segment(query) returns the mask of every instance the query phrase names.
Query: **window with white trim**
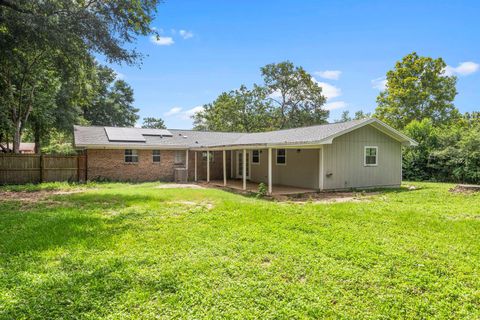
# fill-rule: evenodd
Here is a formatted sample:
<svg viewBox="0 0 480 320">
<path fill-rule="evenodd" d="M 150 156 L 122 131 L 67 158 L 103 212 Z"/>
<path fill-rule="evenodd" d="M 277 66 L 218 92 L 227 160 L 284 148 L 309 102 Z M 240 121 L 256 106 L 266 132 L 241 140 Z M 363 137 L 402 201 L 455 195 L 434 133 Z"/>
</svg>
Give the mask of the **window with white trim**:
<svg viewBox="0 0 480 320">
<path fill-rule="evenodd" d="M 378 164 L 378 147 L 376 146 L 366 146 L 364 150 L 364 166 L 377 166 Z"/>
<path fill-rule="evenodd" d="M 286 149 L 277 149 L 276 152 L 276 164 L 279 165 L 286 165 Z"/>
<path fill-rule="evenodd" d="M 210 153 L 209 160 L 210 158 L 210 163 L 213 163 L 214 161 L 214 152 L 212 151 L 208 151 Z M 203 161 L 207 161 L 207 151 L 204 151 L 202 153 L 202 159 Z"/>
<path fill-rule="evenodd" d="M 137 163 L 138 161 L 138 155 L 137 150 L 129 149 L 125 149 L 124 154 L 124 162 L 127 163 Z"/>
<path fill-rule="evenodd" d="M 152 150 L 152 162 L 155 163 L 160 163 L 161 159 L 160 154 L 160 150 Z"/>
<path fill-rule="evenodd" d="M 260 164 L 260 151 L 258 150 L 253 150 L 252 153 L 252 164 Z"/>
</svg>

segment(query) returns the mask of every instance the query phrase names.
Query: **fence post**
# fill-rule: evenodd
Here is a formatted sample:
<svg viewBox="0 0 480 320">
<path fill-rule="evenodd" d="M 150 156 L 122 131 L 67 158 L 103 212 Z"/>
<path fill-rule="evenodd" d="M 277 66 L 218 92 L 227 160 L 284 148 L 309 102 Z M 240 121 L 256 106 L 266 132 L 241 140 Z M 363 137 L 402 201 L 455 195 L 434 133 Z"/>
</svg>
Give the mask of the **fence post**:
<svg viewBox="0 0 480 320">
<path fill-rule="evenodd" d="M 40 154 L 40 183 L 44 182 L 44 155 L 42 154 Z"/>
</svg>

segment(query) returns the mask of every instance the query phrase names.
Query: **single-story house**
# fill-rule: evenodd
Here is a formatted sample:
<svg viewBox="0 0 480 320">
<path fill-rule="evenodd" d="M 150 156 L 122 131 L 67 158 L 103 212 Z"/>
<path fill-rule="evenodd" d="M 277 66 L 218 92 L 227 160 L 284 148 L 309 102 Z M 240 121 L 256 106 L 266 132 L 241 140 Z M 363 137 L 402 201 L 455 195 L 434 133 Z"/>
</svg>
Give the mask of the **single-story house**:
<svg viewBox="0 0 480 320">
<path fill-rule="evenodd" d="M 174 181 L 176 172 L 183 170 L 185 180 L 190 181 L 206 180 L 207 181 L 220 180 L 225 185 L 235 179 L 245 190 L 248 182 L 267 183 L 269 193 L 277 186 L 287 186 L 320 190 L 335 190 L 357 188 L 388 187 L 400 186 L 402 179 L 402 147 L 415 146 L 416 142 L 377 119 L 371 118 L 345 122 L 257 133 L 215 132 L 171 129 L 157 129 L 74 126 L 74 143 L 76 148 L 83 149 L 86 155 L 87 179 L 99 178 L 122 181 Z"/>
</svg>

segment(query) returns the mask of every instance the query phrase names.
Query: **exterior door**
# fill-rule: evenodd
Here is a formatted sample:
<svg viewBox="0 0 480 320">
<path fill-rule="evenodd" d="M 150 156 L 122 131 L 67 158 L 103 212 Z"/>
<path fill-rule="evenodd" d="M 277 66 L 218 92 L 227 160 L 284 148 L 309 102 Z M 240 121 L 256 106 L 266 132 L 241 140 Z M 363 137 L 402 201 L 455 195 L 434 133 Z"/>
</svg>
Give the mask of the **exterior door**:
<svg viewBox="0 0 480 320">
<path fill-rule="evenodd" d="M 243 178 L 243 152 L 241 151 L 239 152 L 237 152 L 237 162 L 236 160 L 237 168 L 237 178 Z M 246 160 L 247 158 L 246 165 L 246 178 L 249 179 L 250 179 L 250 154 L 247 150 L 246 155 Z"/>
</svg>

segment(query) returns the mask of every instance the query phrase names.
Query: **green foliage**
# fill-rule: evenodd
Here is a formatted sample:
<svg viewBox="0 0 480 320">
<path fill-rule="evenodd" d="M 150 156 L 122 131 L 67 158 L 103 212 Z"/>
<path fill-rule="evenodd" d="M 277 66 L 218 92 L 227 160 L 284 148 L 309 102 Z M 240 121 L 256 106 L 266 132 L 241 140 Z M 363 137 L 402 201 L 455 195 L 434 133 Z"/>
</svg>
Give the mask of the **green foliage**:
<svg viewBox="0 0 480 320">
<path fill-rule="evenodd" d="M 194 117 L 194 125 L 195 129 L 200 130 L 238 132 L 254 132 L 270 130 L 273 128 L 272 117 L 272 111 L 269 103 L 265 100 L 267 96 L 264 88 L 255 85 L 253 89 L 249 91 L 243 84 L 240 89 L 231 91 L 228 93 L 223 93 L 213 102 L 204 106 L 204 111 L 197 113 Z"/>
<path fill-rule="evenodd" d="M 67 125 L 71 127 L 79 113 L 79 105 L 85 106 L 82 96 L 88 98 L 88 70 L 95 69 L 93 62 L 95 53 L 102 55 L 110 62 L 125 62 L 132 65 L 142 56 L 137 52 L 126 47 L 139 36 L 144 36 L 154 32 L 150 27 L 158 2 L 154 0 L 83 1 L 65 0 L 35 1 L 20 1 L 2 0 L 0 7 L 0 113 L 5 114 L 10 123 L 7 127 L 13 137 L 14 151 L 17 152 L 24 130 L 29 126 L 35 133 L 35 139 L 38 145 L 43 135 L 47 134 L 55 119 L 59 121 L 57 128 Z M 132 123 L 133 116 L 127 112 L 127 121 L 123 122 L 116 115 L 124 113 L 125 105 L 132 113 L 135 109 L 130 106 L 133 96 L 129 87 L 124 83 L 119 82 L 114 84 L 108 103 L 102 105 L 115 114 L 109 119 L 110 123 Z M 64 115 L 63 119 L 57 116 L 60 110 Z M 56 98 L 59 105 L 52 103 Z"/>
<path fill-rule="evenodd" d="M 403 164 L 404 169 L 403 174 L 406 179 L 419 180 L 452 181 L 474 183 L 480 183 L 480 121 L 475 121 L 475 114 L 466 114 L 454 124 L 446 126 L 434 126 L 433 120 L 426 118 L 421 121 L 414 120 L 406 126 L 404 131 L 409 136 L 419 142 L 419 146 L 412 148 L 408 148 L 404 150 Z"/>
<path fill-rule="evenodd" d="M 147 117 L 143 119 L 143 121 L 142 128 L 161 129 L 166 129 L 166 126 L 162 118 Z"/>
<path fill-rule="evenodd" d="M 262 198 L 266 196 L 268 192 L 268 189 L 266 184 L 265 183 L 261 183 L 258 185 L 258 189 L 256 195 L 257 198 Z"/>
<path fill-rule="evenodd" d="M 435 126 L 437 125 L 449 123 L 458 118 L 459 114 L 453 103 L 455 97 L 457 93 L 456 88 L 456 77 L 452 76 L 446 76 L 444 72 L 446 65 L 441 58 L 435 59 L 428 57 L 422 57 L 413 52 L 397 62 L 394 69 L 387 72 L 387 85 L 385 90 L 378 95 L 377 100 L 378 105 L 374 116 L 398 129 L 402 129 L 414 120 L 420 120 L 424 118 L 430 118 Z"/>
<path fill-rule="evenodd" d="M 72 155 L 76 154 L 76 150 L 73 148 L 72 141 L 73 140 L 71 135 L 61 131 L 56 130 L 52 130 L 50 133 L 48 142 L 47 146 L 42 148 L 42 153 L 51 154 Z"/>
<path fill-rule="evenodd" d="M 204 110 L 194 115 L 194 128 L 198 130 L 209 130 L 247 132 L 256 132 L 326 123 L 329 112 L 323 108 L 326 99 L 322 94 L 322 89 L 308 73 L 302 67 L 295 67 L 291 62 L 287 61 L 276 64 L 270 64 L 261 68 L 264 85 L 255 85 L 249 90 L 243 85 L 237 90 L 222 93 L 215 101 L 204 106 Z"/>
<path fill-rule="evenodd" d="M 90 318 L 123 319 L 193 318 L 198 319 L 299 319 L 316 318 L 347 319 L 382 319 L 394 317 L 410 319 L 479 319 L 478 299 L 480 255 L 480 206 L 480 194 L 463 195 L 448 192 L 450 184 L 416 183 L 417 190 L 396 189 L 371 196 L 367 201 L 324 204 L 312 203 L 296 204 L 265 201 L 211 189 L 157 189 L 158 183 L 144 184 L 95 184 L 93 188 L 77 192 L 90 185 L 65 185 L 70 194 L 27 194 L 37 201 L 0 200 L 0 270 L 0 319 L 79 319 Z"/>
<path fill-rule="evenodd" d="M 371 117 L 371 115 L 372 114 L 363 112 L 362 110 L 356 111 L 353 118 L 350 116 L 350 112 L 347 110 L 346 110 L 342 112 L 341 117 L 340 119 L 335 120 L 335 122 L 345 122 L 353 120 L 359 120 Z"/>
</svg>

